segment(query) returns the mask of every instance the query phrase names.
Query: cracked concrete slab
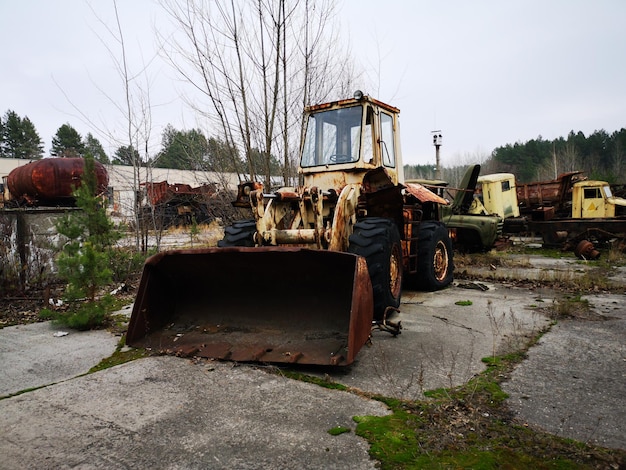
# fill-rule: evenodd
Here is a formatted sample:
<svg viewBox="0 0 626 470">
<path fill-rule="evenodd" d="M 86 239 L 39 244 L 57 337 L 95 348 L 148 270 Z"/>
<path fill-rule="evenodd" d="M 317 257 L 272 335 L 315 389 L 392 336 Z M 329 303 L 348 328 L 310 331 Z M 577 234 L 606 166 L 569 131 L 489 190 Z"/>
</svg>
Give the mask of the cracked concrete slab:
<svg viewBox="0 0 626 470">
<path fill-rule="evenodd" d="M 582 297 L 589 301 L 596 315 L 591 319 L 569 319 L 560 321 L 529 350 L 527 359 L 515 369 L 509 381 L 503 384 L 503 389 L 510 395 L 509 404 L 520 418 L 553 434 L 558 435 L 601 446 L 626 449 L 626 434 L 624 426 L 626 422 L 626 351 L 626 299 L 625 295 L 603 294 Z"/>
<path fill-rule="evenodd" d="M 56 326 L 49 322 L 43 322 L 9 327 L 0 329 L 0 397 L 12 394 L 24 390 L 67 380 L 89 371 L 89 369 L 114 352 L 119 338 L 104 330 L 98 330 L 81 332 Z"/>
<path fill-rule="evenodd" d="M 438 292 L 405 292 L 401 308 L 401 314 L 393 320 L 400 320 L 403 327 L 401 334 L 396 338 L 385 332 L 375 331 L 372 336 L 371 345 L 361 350 L 354 365 L 345 369 L 326 373 L 338 382 L 381 395 L 405 399 L 421 399 L 425 390 L 461 385 L 486 368 L 482 358 L 521 347 L 535 334 L 548 326 L 550 320 L 536 310 L 535 306 L 552 301 L 538 295 L 532 296 L 526 289 L 518 289 L 492 283 L 480 283 L 489 289 L 485 291 L 454 286 Z"/>
<path fill-rule="evenodd" d="M 268 373 L 264 367 L 168 357 L 149 357 L 89 375 L 81 375 L 114 351 L 118 338 L 105 332 L 76 332 L 63 337 L 53 337 L 58 329 L 47 323 L 0 329 L 0 371 L 3 394 L 51 384 L 43 388 L 0 400 L 0 454 L 6 467 L 52 467 L 107 468 L 115 467 L 206 468 L 375 468 L 377 464 L 369 459 L 367 442 L 355 435 L 354 415 L 383 415 L 388 412 L 383 404 L 354 393 L 328 389 Z M 480 359 L 515 347 L 551 322 L 539 311 L 553 301 L 556 291 L 520 289 L 495 281 L 483 283 L 489 290 L 465 289 L 457 285 L 436 293 L 405 292 L 401 309 L 402 333 L 397 337 L 378 331 L 373 334 L 371 346 L 362 349 L 355 364 L 342 370 L 302 370 L 367 392 L 408 399 L 420 398 L 424 390 L 462 384 L 485 367 Z M 589 299 L 597 313 L 608 318 L 601 321 L 559 321 L 529 353 L 529 357 L 514 372 L 505 389 L 511 396 L 509 403 L 521 419 L 560 435 L 626 449 L 621 424 L 626 420 L 623 392 L 626 387 L 624 370 L 624 295 L 599 295 Z M 342 425 L 353 431 L 332 437 L 328 429 Z"/>
<path fill-rule="evenodd" d="M 5 468 L 98 468 L 273 469 L 295 468 L 312 469 L 374 469 L 377 465 L 369 458 L 367 442 L 355 435 L 354 415 L 383 415 L 389 412 L 383 404 L 351 393 L 328 389 L 268 373 L 253 367 L 223 363 L 199 362 L 173 357 L 150 357 L 0 401 L 0 450 Z M 335 437 L 327 432 L 338 425 L 353 430 Z"/>
</svg>

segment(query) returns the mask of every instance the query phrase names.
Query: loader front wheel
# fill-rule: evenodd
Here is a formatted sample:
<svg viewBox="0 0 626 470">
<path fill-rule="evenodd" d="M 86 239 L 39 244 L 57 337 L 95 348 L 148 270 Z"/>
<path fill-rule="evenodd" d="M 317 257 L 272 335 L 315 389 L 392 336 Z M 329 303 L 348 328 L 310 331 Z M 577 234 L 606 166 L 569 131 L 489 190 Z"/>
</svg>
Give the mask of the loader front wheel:
<svg viewBox="0 0 626 470">
<path fill-rule="evenodd" d="M 429 222 L 423 222 L 420 227 L 418 245 L 418 257 L 416 279 L 417 288 L 421 290 L 432 291 L 439 290 L 449 285 L 453 279 L 453 256 L 452 246 L 447 229 L 442 223 L 431 221 Z"/>
<path fill-rule="evenodd" d="M 402 250 L 398 228 L 392 220 L 383 218 L 371 217 L 357 222 L 354 226 L 353 234 L 349 238 L 349 252 L 363 256 L 366 260 L 373 290 L 374 304 L 374 320 L 383 320 L 387 306 L 396 308 L 400 305 L 403 269 L 402 258 Z"/>
<path fill-rule="evenodd" d="M 256 231 L 256 223 L 254 219 L 250 219 L 248 220 L 236 221 L 230 226 L 226 227 L 223 239 L 218 242 L 218 247 L 255 247 L 254 234 Z"/>
</svg>

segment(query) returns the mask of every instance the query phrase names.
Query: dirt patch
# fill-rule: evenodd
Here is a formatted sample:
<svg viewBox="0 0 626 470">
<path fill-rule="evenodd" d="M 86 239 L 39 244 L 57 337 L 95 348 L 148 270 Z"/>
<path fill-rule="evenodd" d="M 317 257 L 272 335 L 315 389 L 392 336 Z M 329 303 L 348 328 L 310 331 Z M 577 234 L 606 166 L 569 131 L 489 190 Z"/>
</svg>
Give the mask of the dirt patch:
<svg viewBox="0 0 626 470">
<path fill-rule="evenodd" d="M 49 305 L 48 299 L 54 298 L 57 289 L 46 289 L 44 290 L 34 290 L 22 295 L 12 295 L 0 297 L 0 328 L 15 325 L 33 323 L 43 321 L 38 315 L 40 310 Z"/>
<path fill-rule="evenodd" d="M 56 285 L 52 287 L 44 289 L 35 289 L 23 294 L 17 294 L 0 297 L 0 328 L 17 325 L 34 323 L 46 321 L 45 319 L 40 318 L 39 313 L 43 308 L 48 308 L 62 310 L 67 308 L 59 302 L 63 295 L 64 289 L 64 285 Z M 112 286 L 110 290 L 116 289 L 115 298 L 122 304 L 131 304 L 134 300 L 138 283 L 138 277 L 136 281 L 125 283 L 119 287 Z"/>
</svg>

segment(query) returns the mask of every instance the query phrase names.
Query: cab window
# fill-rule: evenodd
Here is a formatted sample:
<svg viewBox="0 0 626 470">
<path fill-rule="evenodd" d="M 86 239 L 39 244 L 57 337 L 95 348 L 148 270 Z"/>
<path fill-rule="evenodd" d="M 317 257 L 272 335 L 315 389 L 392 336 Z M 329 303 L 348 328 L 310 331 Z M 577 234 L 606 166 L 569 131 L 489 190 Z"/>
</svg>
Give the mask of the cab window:
<svg viewBox="0 0 626 470">
<path fill-rule="evenodd" d="M 388 167 L 395 167 L 395 154 L 393 124 L 393 117 L 385 112 L 381 112 L 381 139 L 380 143 L 381 147 L 381 153 L 384 165 Z"/>
<path fill-rule="evenodd" d="M 602 198 L 602 196 L 600 192 L 600 188 L 585 188 L 584 191 L 584 198 L 587 199 L 597 199 Z"/>
<path fill-rule="evenodd" d="M 354 162 L 358 160 L 360 156 L 362 113 L 362 106 L 353 106 L 353 107 L 324 111 L 309 116 L 303 148 L 301 166 L 306 167 L 321 165 L 330 165 Z"/>
</svg>

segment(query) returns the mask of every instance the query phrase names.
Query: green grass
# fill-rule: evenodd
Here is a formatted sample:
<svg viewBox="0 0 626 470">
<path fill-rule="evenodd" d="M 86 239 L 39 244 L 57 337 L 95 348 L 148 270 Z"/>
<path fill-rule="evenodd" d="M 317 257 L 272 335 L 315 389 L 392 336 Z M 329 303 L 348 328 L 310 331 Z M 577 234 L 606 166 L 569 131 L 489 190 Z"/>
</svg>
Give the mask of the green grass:
<svg viewBox="0 0 626 470">
<path fill-rule="evenodd" d="M 502 391 L 499 382 L 524 356 L 521 352 L 512 355 L 484 358 L 488 369 L 461 387 L 428 391 L 426 400 L 412 402 L 384 401 L 390 405 L 392 414 L 385 416 L 358 416 L 354 418 L 357 423 L 356 434 L 368 440 L 370 444 L 370 455 L 381 463 L 381 469 L 439 469 L 443 468 L 464 469 L 527 469 L 571 469 L 602 468 L 625 461 L 626 452 L 595 448 L 569 439 L 565 439 L 535 430 L 516 422 L 506 403 L 507 394 Z"/>
<path fill-rule="evenodd" d="M 146 357 L 150 355 L 145 349 L 139 349 L 131 348 L 124 351 L 125 339 L 123 335 L 118 344 L 114 353 L 110 356 L 102 360 L 95 366 L 90 369 L 88 373 L 92 373 L 107 369 L 127 362 Z"/>
<path fill-rule="evenodd" d="M 507 394 L 500 388 L 500 383 L 525 357 L 525 351 L 501 356 L 484 358 L 487 369 L 462 386 L 447 389 L 443 388 L 426 392 L 424 400 L 408 401 L 381 396 L 368 396 L 386 404 L 392 413 L 384 416 L 355 416 L 355 433 L 370 442 L 370 456 L 377 460 L 382 470 L 445 469 L 574 469 L 619 468 L 626 463 L 626 451 L 599 448 L 539 431 L 517 421 L 506 404 Z M 330 388 L 366 395 L 362 392 L 323 379 L 287 371 L 281 373 L 285 376 Z M 327 431 L 333 435 L 348 432 L 347 428 L 339 427 Z M 540 338 L 540 333 L 529 345 Z"/>
<path fill-rule="evenodd" d="M 332 428 L 327 431 L 330 435 L 336 436 L 342 434 L 351 432 L 350 428 L 349 428 L 342 426 L 337 426 L 333 428 Z"/>
<path fill-rule="evenodd" d="M 588 299 L 582 299 L 582 294 L 579 293 L 571 295 L 566 295 L 552 306 L 552 318 L 578 317 L 583 317 L 589 314 L 591 307 Z"/>
<path fill-rule="evenodd" d="M 296 371 L 285 370 L 277 370 L 279 374 L 285 377 L 304 382 L 310 383 L 326 388 L 336 390 L 347 391 L 350 389 L 346 386 L 333 381 L 328 377 L 324 378 L 320 378 Z"/>
<path fill-rule="evenodd" d="M 578 260 L 578 264 L 572 264 L 569 270 L 538 269 L 538 278 L 530 280 L 523 274 L 516 273 L 517 269 L 532 268 L 532 264 L 526 255 L 541 256 L 548 258 L 577 260 L 572 251 L 565 251 L 547 248 L 535 249 L 521 246 L 511 248 L 506 251 L 496 252 L 455 255 L 455 277 L 459 279 L 497 279 L 496 273 L 479 274 L 475 273 L 468 276 L 464 269 L 471 267 L 488 267 L 492 266 L 500 270 L 506 269 L 507 279 L 524 283 L 531 283 L 537 286 L 545 286 L 571 292 L 623 292 L 623 284 L 610 278 L 616 271 L 616 267 L 626 264 L 626 254 L 614 248 L 609 250 L 602 249 L 600 259 L 587 261 Z M 513 258 L 509 255 L 518 255 Z"/>
<path fill-rule="evenodd" d="M 520 245 L 509 252 L 517 254 L 539 255 L 548 258 L 558 259 L 567 258 L 572 258 L 573 254 L 571 251 L 564 251 L 560 248 L 546 247 L 537 248 Z"/>
<path fill-rule="evenodd" d="M 0 401 L 1 400 L 21 395 L 27 393 L 32 392 L 46 387 L 49 385 L 43 385 L 41 386 L 31 387 L 14 393 L 3 396 L 0 397 Z"/>
</svg>

